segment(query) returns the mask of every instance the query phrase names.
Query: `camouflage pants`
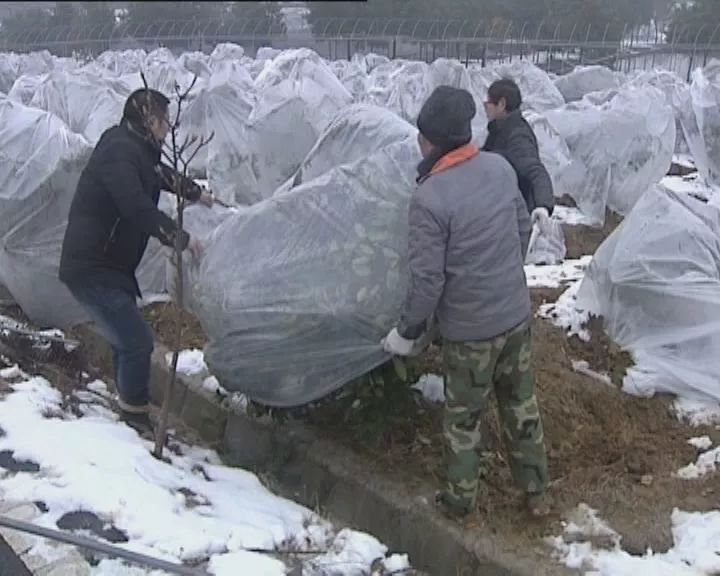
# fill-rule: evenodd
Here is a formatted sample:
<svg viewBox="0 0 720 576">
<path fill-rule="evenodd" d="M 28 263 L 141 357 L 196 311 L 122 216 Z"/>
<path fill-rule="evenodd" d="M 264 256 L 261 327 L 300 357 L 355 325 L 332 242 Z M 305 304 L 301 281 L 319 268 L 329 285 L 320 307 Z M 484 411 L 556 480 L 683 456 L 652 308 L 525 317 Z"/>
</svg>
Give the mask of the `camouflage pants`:
<svg viewBox="0 0 720 576">
<path fill-rule="evenodd" d="M 481 419 L 487 408 L 490 395 L 494 389 L 497 398 L 503 441 L 507 450 L 512 476 L 517 487 L 527 493 L 541 493 L 546 489 L 548 475 L 542 423 L 534 391 L 534 382 L 531 367 L 531 330 L 529 321 L 510 332 L 488 341 L 466 342 L 444 342 L 445 387 L 447 400 L 444 417 L 444 435 L 447 445 L 447 458 L 448 488 L 445 496 L 451 506 L 467 510 L 474 509 L 477 497 L 480 467 Z"/>
</svg>

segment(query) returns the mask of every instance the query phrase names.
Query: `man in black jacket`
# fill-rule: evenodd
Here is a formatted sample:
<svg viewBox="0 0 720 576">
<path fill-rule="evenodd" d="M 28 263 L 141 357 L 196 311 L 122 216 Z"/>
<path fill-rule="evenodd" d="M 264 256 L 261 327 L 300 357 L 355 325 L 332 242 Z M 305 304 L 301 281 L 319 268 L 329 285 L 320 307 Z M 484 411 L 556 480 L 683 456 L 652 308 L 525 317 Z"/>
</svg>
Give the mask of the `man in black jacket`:
<svg viewBox="0 0 720 576">
<path fill-rule="evenodd" d="M 502 79 L 493 83 L 488 90 L 488 97 L 485 103 L 485 110 L 489 120 L 489 134 L 484 146 L 485 151 L 499 153 L 507 159 L 516 171 L 520 188 L 532 218 L 533 224 L 538 223 L 541 228 L 547 225 L 548 220 L 554 209 L 554 198 L 552 181 L 540 158 L 537 140 L 531 127 L 523 117 L 520 108 L 522 101 L 520 89 L 515 82 L 509 79 Z"/>
<path fill-rule="evenodd" d="M 183 230 L 179 230 L 174 220 L 158 209 L 160 189 L 171 190 L 177 180 L 186 199 L 212 206 L 212 196 L 191 180 L 184 178 L 161 162 L 161 146 L 169 131 L 168 100 L 161 92 L 141 88 L 132 94 L 126 102 L 120 124 L 109 129 L 102 135 L 81 175 L 71 207 L 62 250 L 59 277 L 93 320 L 99 332 L 112 347 L 115 379 L 123 419 L 142 431 L 152 431 L 149 416 L 149 380 L 153 335 L 137 306 L 136 299 L 141 293 L 135 275 L 151 235 L 167 246 L 174 247 L 178 233 L 184 246 L 197 258 L 200 250 L 198 242 Z"/>
</svg>

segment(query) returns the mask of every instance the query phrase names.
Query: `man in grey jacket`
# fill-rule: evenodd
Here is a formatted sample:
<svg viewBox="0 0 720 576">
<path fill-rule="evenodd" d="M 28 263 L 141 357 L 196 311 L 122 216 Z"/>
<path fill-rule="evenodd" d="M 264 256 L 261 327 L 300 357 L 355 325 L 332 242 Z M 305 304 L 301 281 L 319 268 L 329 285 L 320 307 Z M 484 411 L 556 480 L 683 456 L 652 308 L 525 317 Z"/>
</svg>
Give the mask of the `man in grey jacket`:
<svg viewBox="0 0 720 576">
<path fill-rule="evenodd" d="M 500 155 L 479 151 L 471 142 L 471 121 L 477 110 L 469 92 L 441 85 L 427 100 L 418 118 L 420 148 L 424 159 L 419 167 L 418 188 L 411 201 L 409 216 L 409 291 L 400 324 L 383 341 L 386 352 L 407 357 L 416 353 L 417 343 L 435 316 L 443 339 L 446 398 L 443 433 L 447 444 L 447 488 L 437 498 L 451 514 L 462 516 L 475 510 L 480 470 L 481 419 L 492 391 L 496 393 L 507 454 L 515 483 L 524 492 L 529 510 L 536 516 L 545 512 L 543 496 L 547 483 L 547 467 L 542 424 L 535 395 L 531 364 L 531 305 L 523 265 L 532 226 L 512 166 Z"/>
</svg>

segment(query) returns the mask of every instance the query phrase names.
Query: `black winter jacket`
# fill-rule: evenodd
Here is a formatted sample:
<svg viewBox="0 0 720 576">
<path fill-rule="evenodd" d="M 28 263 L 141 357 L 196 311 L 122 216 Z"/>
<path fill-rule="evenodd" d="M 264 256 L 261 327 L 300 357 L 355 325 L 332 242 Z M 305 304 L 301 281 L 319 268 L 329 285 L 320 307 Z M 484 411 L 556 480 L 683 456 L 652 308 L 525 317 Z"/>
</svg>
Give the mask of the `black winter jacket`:
<svg viewBox="0 0 720 576">
<path fill-rule="evenodd" d="M 552 182 L 548 173 L 539 156 L 537 140 L 531 127 L 518 110 L 510 113 L 504 118 L 492 121 L 488 124 L 489 134 L 485 144 L 482 150 L 498 153 L 505 157 L 514 168 L 517 174 L 519 186 L 525 200 L 530 214 L 535 208 L 545 207 L 551 215 L 554 207 L 554 198 Z"/>
<path fill-rule="evenodd" d="M 95 282 L 140 295 L 135 273 L 151 235 L 167 246 L 174 246 L 177 230 L 175 221 L 158 209 L 160 189 L 168 190 L 176 172 L 161 163 L 160 147 L 141 130 L 124 121 L 103 133 L 80 177 L 70 210 L 68 224 L 63 243 L 59 275 L 59 279 L 67 285 Z M 183 194 L 191 202 L 200 198 L 201 188 L 189 179 L 181 179 Z M 181 230 L 183 247 L 187 246 L 189 235 Z"/>
</svg>

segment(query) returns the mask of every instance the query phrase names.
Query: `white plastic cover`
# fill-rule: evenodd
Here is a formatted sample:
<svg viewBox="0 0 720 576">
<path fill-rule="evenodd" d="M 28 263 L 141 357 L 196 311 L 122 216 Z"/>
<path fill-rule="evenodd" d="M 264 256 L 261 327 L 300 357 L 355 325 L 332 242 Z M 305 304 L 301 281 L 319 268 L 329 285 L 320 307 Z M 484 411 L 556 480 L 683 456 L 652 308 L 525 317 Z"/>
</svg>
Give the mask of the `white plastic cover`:
<svg viewBox="0 0 720 576">
<path fill-rule="evenodd" d="M 5 285 L 30 319 L 39 325 L 64 327 L 87 318 L 58 278 L 59 260 L 69 209 L 79 177 L 91 150 L 85 139 L 69 130 L 59 118 L 46 112 L 26 107 L 8 98 L 0 99 L 0 165 L 0 282 Z"/>
<path fill-rule="evenodd" d="M 403 137 L 354 163 L 338 166 L 319 177 L 231 216 L 213 232 L 191 288 L 191 307 L 199 317 L 209 337 L 205 356 L 209 366 L 228 390 L 241 391 L 256 401 L 275 406 L 291 406 L 307 403 L 329 393 L 388 359 L 379 347 L 380 339 L 398 318 L 407 286 L 404 275 L 407 244 L 407 212 L 419 155 L 413 127 L 395 116 L 389 130 Z M 347 133 L 329 128 L 326 135 L 340 146 L 347 141 L 367 142 L 367 137 L 353 134 L 367 125 L 343 116 L 338 120 L 349 128 Z M 319 144 L 317 151 L 333 150 L 331 142 Z M 359 109 L 363 119 L 367 110 Z M 386 119 L 385 110 L 377 113 Z"/>
<path fill-rule="evenodd" d="M 147 55 L 145 50 L 137 50 L 113 51 L 106 51 L 99 55 L 95 62 L 115 75 L 120 76 L 128 74 L 138 74 L 143 68 Z"/>
<path fill-rule="evenodd" d="M 483 105 L 485 94 L 477 91 L 477 84 L 464 66 L 457 61 L 440 59 L 429 65 L 423 62 L 409 61 L 391 61 L 374 68 L 370 75 L 370 86 L 366 100 L 373 104 L 387 108 L 414 125 L 423 105 L 434 89 L 441 85 L 448 85 L 470 91 L 476 101 L 477 113 L 472 122 L 473 139 L 476 144 L 483 145 L 487 135 L 487 120 Z"/>
<path fill-rule="evenodd" d="M 602 104 L 594 105 L 588 97 L 581 101 L 544 113 L 551 125 L 565 139 L 571 154 L 571 164 L 555 176 L 556 195 L 560 197 L 566 194 L 573 198 L 582 212 L 596 223 L 602 225 L 607 207 L 623 215 L 629 213 L 639 197 L 664 177 L 671 163 L 675 145 L 676 132 L 674 115 L 663 94 L 655 88 L 627 86 L 602 98 L 603 93 L 593 93 L 593 97 Z"/>
<path fill-rule="evenodd" d="M 55 69 L 69 70 L 78 66 L 78 63 L 69 59 L 63 59 L 52 56 L 46 49 L 42 51 L 26 54 L 4 53 L 0 54 L 0 91 L 7 94 L 10 90 L 17 79 L 23 75 L 38 76 L 45 74 Z"/>
<path fill-rule="evenodd" d="M 183 53 L 177 60 L 178 65 L 182 67 L 192 74 L 197 76 L 200 78 L 206 78 L 210 76 L 212 72 L 210 66 L 210 60 L 208 56 L 201 52 L 189 52 L 187 53 Z"/>
<path fill-rule="evenodd" d="M 604 66 L 586 66 L 584 67 L 576 67 L 573 71 L 554 80 L 555 85 L 568 103 L 580 100 L 589 93 L 616 89 L 620 87 L 623 79 L 621 75 Z"/>
<path fill-rule="evenodd" d="M 542 112 L 555 109 L 566 103 L 564 98 L 547 73 L 527 60 L 517 60 L 511 63 L 503 64 L 490 68 L 501 77 L 506 77 L 516 81 L 521 91 L 523 102 L 522 109 Z"/>
<path fill-rule="evenodd" d="M 47 77 L 47 75 L 24 75 L 17 78 L 7 94 L 8 97 L 26 106 L 29 106 L 31 101 L 34 96 L 37 89 L 43 83 Z"/>
<path fill-rule="evenodd" d="M 662 91 L 666 98 L 667 103 L 673 108 L 676 120 L 676 153 L 688 153 L 689 151 L 683 132 L 681 120 L 686 111 L 692 114 L 692 107 L 689 101 L 689 85 L 675 73 L 670 71 L 659 69 L 660 70 L 647 71 L 636 74 L 629 83 L 638 87 L 647 86 L 653 86 Z"/>
<path fill-rule="evenodd" d="M 83 135 L 93 145 L 97 142 L 104 131 L 120 122 L 126 96 L 116 91 L 117 83 L 113 84 L 100 77 L 83 72 L 51 72 L 36 88 L 35 93 L 30 102 L 30 106 L 44 110 L 54 114 L 64 121 L 73 132 Z"/>
<path fill-rule="evenodd" d="M 609 335 L 620 345 L 633 351 L 639 366 L 656 376 L 642 381 L 627 380 L 631 392 L 648 393 L 654 390 L 682 395 L 703 394 L 720 401 L 720 298 L 720 207 L 705 204 L 685 194 L 679 194 L 658 186 L 643 196 L 628 217 L 596 253 L 579 290 L 577 305 L 604 317 Z"/>
<path fill-rule="evenodd" d="M 237 63 L 228 61 L 218 64 L 209 80 L 200 87 L 195 97 L 183 108 L 179 132 L 181 142 L 186 136 L 207 137 L 214 132 L 214 138 L 208 145 L 200 150 L 190 167 L 199 174 L 206 170 L 210 188 L 216 197 L 227 203 L 253 203 L 260 199 L 252 172 L 247 132 L 249 119 L 254 103 L 252 95 L 252 80 L 246 70 Z"/>
<path fill-rule="evenodd" d="M 542 228 L 536 224 L 533 226 L 526 259 L 526 264 L 539 265 L 554 265 L 562 263 L 565 259 L 566 251 L 565 239 L 562 227 L 560 221 L 554 218 L 549 218 L 546 228 Z"/>
<path fill-rule="evenodd" d="M 238 45 L 231 43 L 222 43 L 216 45 L 210 56 L 210 64 L 213 69 L 217 63 L 228 61 L 239 61 L 245 54 L 244 48 Z"/>
<path fill-rule="evenodd" d="M 238 158 L 234 165 L 245 164 L 242 168 L 245 173 L 250 166 L 252 180 L 236 181 L 236 186 L 243 190 L 251 191 L 260 198 L 267 198 L 296 171 L 302 161 L 313 147 L 319 136 L 338 112 L 352 103 L 352 97 L 325 63 L 312 51 L 305 49 L 286 51 L 268 64 L 255 81 L 257 92 L 255 105 L 250 116 L 247 134 L 249 160 Z"/>
<path fill-rule="evenodd" d="M 565 170 L 569 168 L 572 162 L 571 153 L 564 139 L 553 127 L 544 115 L 531 111 L 526 111 L 523 115 L 532 128 L 538 143 L 540 158 L 551 177 L 555 195 L 561 195 L 562 186 L 559 185 L 559 179 Z"/>
<path fill-rule="evenodd" d="M 720 60 L 714 60 L 704 69 L 698 69 L 693 72 L 692 84 L 682 103 L 681 110 L 681 121 L 686 141 L 700 173 L 709 184 L 720 185 Z"/>
</svg>

